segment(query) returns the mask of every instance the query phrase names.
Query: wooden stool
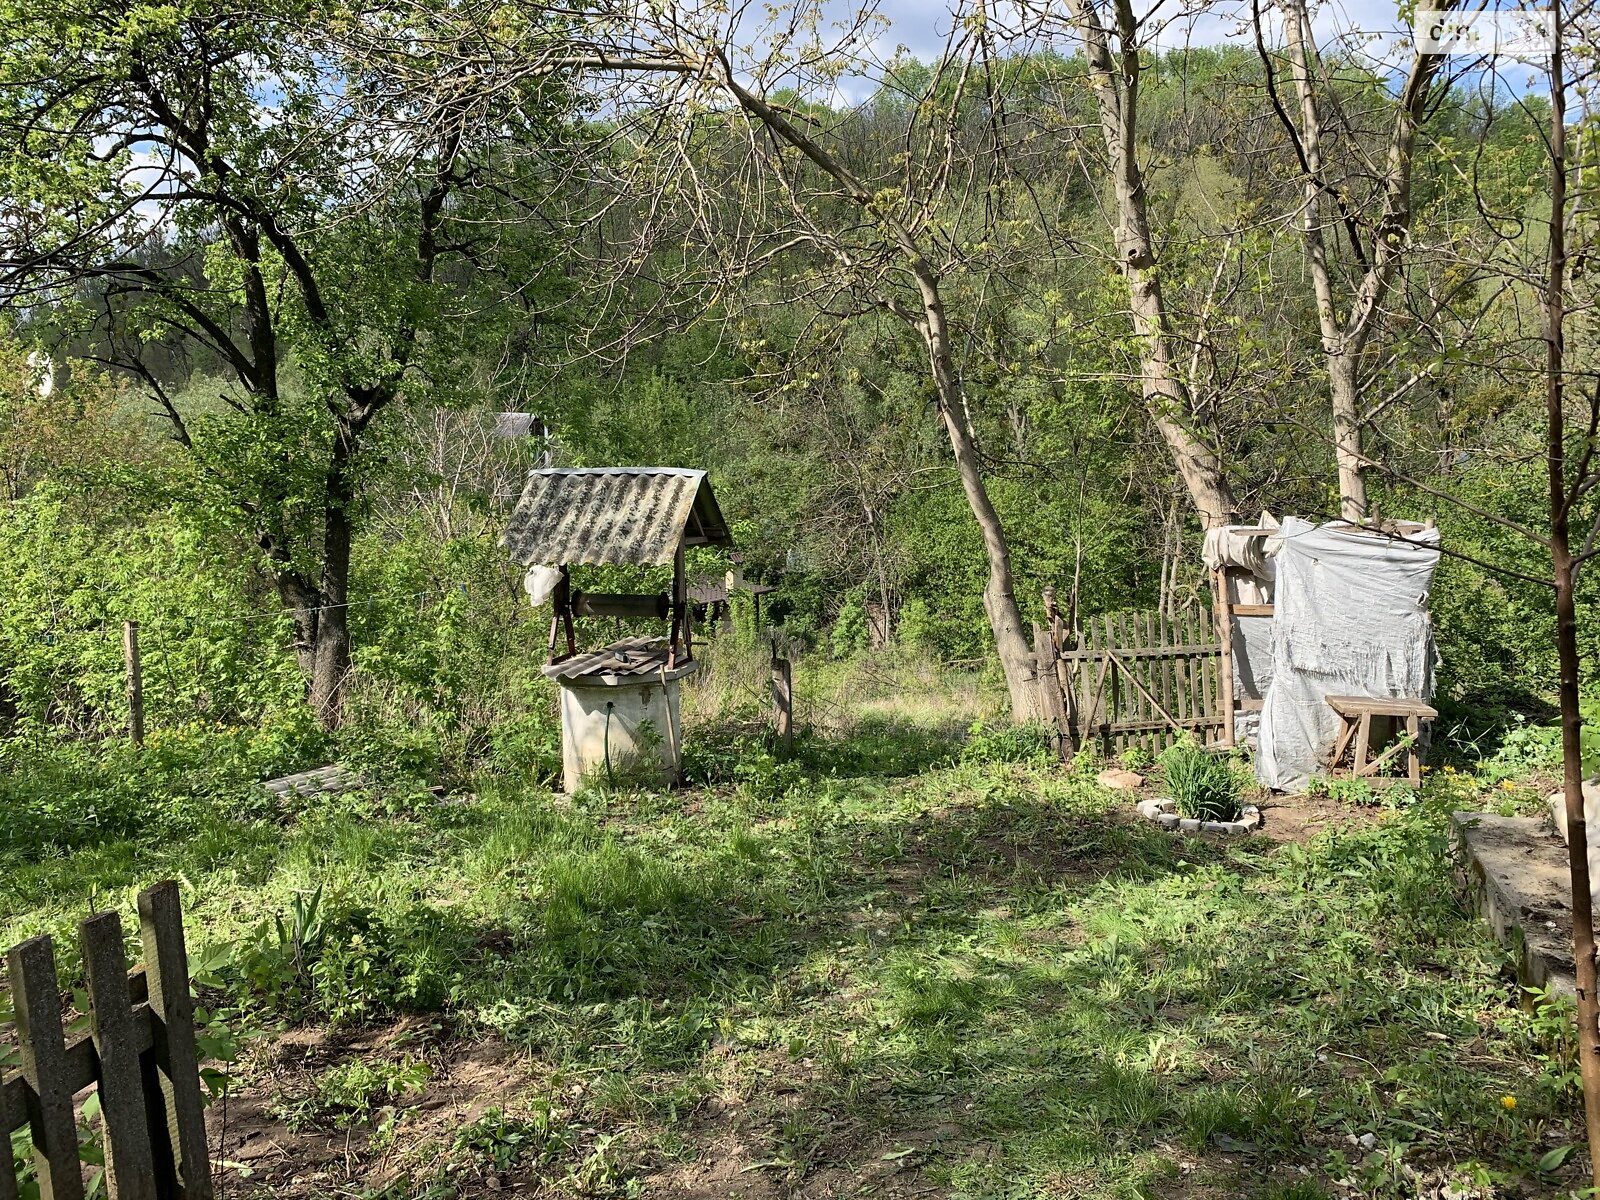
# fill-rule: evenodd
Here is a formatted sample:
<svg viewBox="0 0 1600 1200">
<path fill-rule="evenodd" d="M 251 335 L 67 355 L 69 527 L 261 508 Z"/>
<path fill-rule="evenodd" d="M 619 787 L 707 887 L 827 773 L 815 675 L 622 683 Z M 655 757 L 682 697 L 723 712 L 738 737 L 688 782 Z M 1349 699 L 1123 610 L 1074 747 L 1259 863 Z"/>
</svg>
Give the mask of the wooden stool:
<svg viewBox="0 0 1600 1200">
<path fill-rule="evenodd" d="M 1414 786 L 1421 783 L 1420 722 L 1434 720 L 1438 714 L 1433 707 L 1418 699 L 1328 696 L 1325 701 L 1341 718 L 1341 730 L 1329 763 L 1330 769 L 1338 765 L 1354 737 L 1355 743 L 1354 776 L 1373 776 L 1381 765 L 1404 749 L 1408 760 L 1408 778 Z M 1399 741 L 1369 762 L 1371 723 L 1374 716 L 1404 719 L 1407 738 Z"/>
</svg>

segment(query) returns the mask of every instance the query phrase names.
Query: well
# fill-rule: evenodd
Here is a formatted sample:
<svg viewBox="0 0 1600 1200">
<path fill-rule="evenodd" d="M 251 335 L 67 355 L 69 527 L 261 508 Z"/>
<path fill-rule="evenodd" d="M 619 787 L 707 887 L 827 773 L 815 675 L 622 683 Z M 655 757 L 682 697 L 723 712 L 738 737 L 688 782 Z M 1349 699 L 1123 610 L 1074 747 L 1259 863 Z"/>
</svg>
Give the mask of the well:
<svg viewBox="0 0 1600 1200">
<path fill-rule="evenodd" d="M 543 672 L 559 684 L 562 728 L 563 786 L 570 795 L 590 781 L 670 786 L 681 780 L 680 681 L 698 668 L 694 661 L 667 668 L 669 645 L 665 639 L 635 638 L 546 667 Z"/>
<path fill-rule="evenodd" d="M 693 612 L 687 585 L 685 550 L 693 546 L 732 546 L 732 539 L 703 470 L 638 468 L 544 469 L 532 471 L 501 542 L 529 572 L 524 583 L 534 606 L 552 605 L 548 663 L 543 673 L 558 683 L 563 734 L 563 782 L 569 794 L 590 780 L 662 785 L 677 784 L 681 775 L 680 681 L 694 671 Z M 652 595 L 585 592 L 572 586 L 572 565 L 668 565 L 673 566 L 671 591 Z M 667 622 L 667 637 L 624 637 L 598 649 L 579 651 L 578 620 Z"/>
</svg>

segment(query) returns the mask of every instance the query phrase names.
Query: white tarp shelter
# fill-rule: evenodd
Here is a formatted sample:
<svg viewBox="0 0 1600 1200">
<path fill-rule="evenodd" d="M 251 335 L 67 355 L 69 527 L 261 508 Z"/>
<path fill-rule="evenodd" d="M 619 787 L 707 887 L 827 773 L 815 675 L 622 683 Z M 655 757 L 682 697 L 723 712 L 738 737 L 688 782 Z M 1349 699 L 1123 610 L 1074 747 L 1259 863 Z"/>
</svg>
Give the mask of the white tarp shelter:
<svg viewBox="0 0 1600 1200">
<path fill-rule="evenodd" d="M 1341 722 L 1325 700 L 1329 695 L 1431 699 L 1436 658 L 1427 599 L 1439 557 L 1437 529 L 1408 523 L 1384 532 L 1335 522 L 1319 526 L 1294 517 L 1280 524 L 1265 513 L 1257 524 L 1209 530 L 1202 557 L 1227 588 L 1236 737 L 1256 745 L 1258 778 L 1276 790 L 1299 790 L 1327 765 Z"/>
<path fill-rule="evenodd" d="M 1341 522 L 1319 525 L 1288 517 L 1277 534 L 1267 539 L 1266 551 L 1275 564 L 1274 611 L 1271 621 L 1271 681 L 1264 694 L 1258 735 L 1257 774 L 1264 785 L 1281 790 L 1302 790 L 1312 776 L 1324 770 L 1340 725 L 1325 699 L 1330 695 L 1431 699 L 1437 658 L 1428 608 L 1429 590 L 1440 557 L 1438 529 L 1422 526 L 1398 535 L 1365 530 Z"/>
</svg>

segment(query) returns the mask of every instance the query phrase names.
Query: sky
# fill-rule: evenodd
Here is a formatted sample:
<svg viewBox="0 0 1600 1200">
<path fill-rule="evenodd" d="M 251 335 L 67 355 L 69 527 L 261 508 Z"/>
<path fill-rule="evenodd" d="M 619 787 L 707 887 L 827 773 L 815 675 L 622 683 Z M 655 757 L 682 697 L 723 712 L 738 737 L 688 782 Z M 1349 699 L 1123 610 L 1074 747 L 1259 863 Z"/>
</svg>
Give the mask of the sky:
<svg viewBox="0 0 1600 1200">
<path fill-rule="evenodd" d="M 1396 0 L 1329 0 L 1313 6 L 1312 21 L 1317 43 L 1326 52 L 1338 47 L 1353 49 L 1377 66 L 1384 63 L 1401 74 L 1410 64 L 1414 47 L 1409 26 L 1400 16 Z M 1251 0 L 1134 0 L 1136 13 L 1158 17 L 1160 28 L 1152 42 L 1161 49 L 1234 44 L 1254 50 Z M 950 0 L 878 0 L 877 9 L 889 24 L 874 46 L 875 57 L 887 62 L 901 46 L 923 61 L 938 57 L 946 43 L 952 21 Z M 872 89 L 868 80 L 843 80 L 837 99 L 846 104 L 864 99 Z M 1501 82 L 1516 92 L 1529 85 L 1521 76 L 1527 72 L 1515 63 L 1500 59 Z M 861 0 L 825 0 L 825 8 L 840 21 L 857 10 Z M 1421 0 L 1420 8 L 1444 8 L 1443 0 Z M 1276 8 L 1271 0 L 1258 0 L 1262 9 L 1270 14 Z M 1191 18 L 1182 14 L 1185 7 L 1201 10 Z M 1076 49 L 1075 41 L 1060 46 L 1067 54 Z M 1057 0 L 1058 10 L 1065 12 L 1065 4 Z M 1489 9 L 1500 7 L 1490 0 Z"/>
</svg>

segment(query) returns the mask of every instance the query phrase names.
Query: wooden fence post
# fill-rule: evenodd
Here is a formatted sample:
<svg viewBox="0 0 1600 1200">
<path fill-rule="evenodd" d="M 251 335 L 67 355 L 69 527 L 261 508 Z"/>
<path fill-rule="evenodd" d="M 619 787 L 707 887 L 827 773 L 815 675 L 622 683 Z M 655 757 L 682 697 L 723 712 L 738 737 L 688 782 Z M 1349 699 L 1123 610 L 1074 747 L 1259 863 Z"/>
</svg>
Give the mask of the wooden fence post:
<svg viewBox="0 0 1600 1200">
<path fill-rule="evenodd" d="M 1057 672 L 1057 650 L 1053 634 L 1037 621 L 1034 625 L 1034 645 L 1036 660 L 1036 686 L 1039 691 L 1042 709 L 1049 721 L 1054 725 L 1058 735 L 1058 756 L 1064 760 L 1071 759 L 1077 750 Z"/>
<path fill-rule="evenodd" d="M 83 920 L 79 927 L 91 1014 L 93 1043 L 99 1060 L 98 1089 L 103 1120 L 106 1179 L 109 1194 L 119 1200 L 157 1200 L 140 1068 L 120 920 L 114 912 L 103 912 Z"/>
<path fill-rule="evenodd" d="M 1216 617 L 1221 646 L 1219 665 L 1224 747 L 1233 748 L 1236 739 L 1235 720 L 1233 643 L 1234 619 L 1229 591 L 1228 575 L 1225 568 L 1217 568 L 1213 572 L 1216 601 Z"/>
<path fill-rule="evenodd" d="M 785 754 L 792 753 L 794 739 L 793 718 L 792 667 L 790 660 L 774 653 L 771 663 L 772 692 L 775 732 Z"/>
<path fill-rule="evenodd" d="M 123 645 L 125 661 L 131 737 L 135 746 L 143 746 L 145 729 L 142 684 L 142 673 L 138 632 L 139 624 L 136 620 L 124 621 Z"/>
<path fill-rule="evenodd" d="M 212 1200 L 214 1193 L 211 1179 L 193 1019 L 193 1003 L 177 881 L 167 879 L 145 890 L 138 897 L 150 1010 L 160 1035 L 145 1066 L 146 1100 L 158 1170 L 175 1171 L 184 1200 Z"/>
<path fill-rule="evenodd" d="M 40 1200 L 84 1200 L 84 1183 L 74 1096 L 86 1088 L 96 1088 L 101 1114 L 108 1200 L 214 1200 L 177 885 L 169 880 L 139 896 L 146 960 L 143 970 L 128 972 L 121 922 L 114 913 L 93 914 L 79 925 L 91 1034 L 65 1038 L 52 943 L 42 936 L 13 947 L 8 953 L 9 985 L 15 1010 L 21 1072 L 0 1071 L 0 1134 L 27 1129 L 32 1143 Z M 0 1200 L 17 1200 L 19 1187 L 8 1148 L 0 1163 Z"/>
<path fill-rule="evenodd" d="M 74 1089 L 69 1082 L 53 947 L 48 937 L 35 937 L 11 949 L 7 957 L 22 1075 L 28 1089 L 27 1106 L 41 1196 L 53 1200 L 84 1200 L 73 1100 Z"/>
</svg>

